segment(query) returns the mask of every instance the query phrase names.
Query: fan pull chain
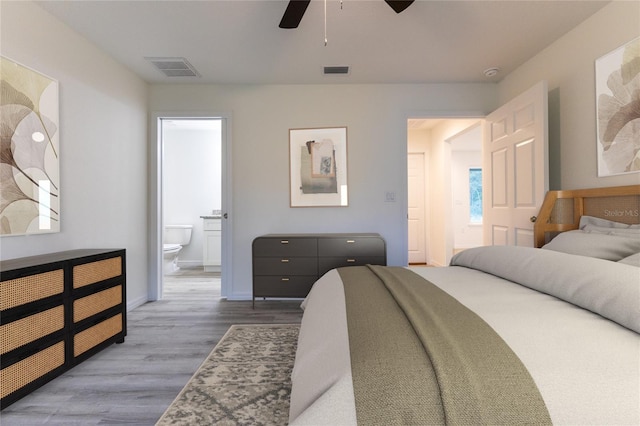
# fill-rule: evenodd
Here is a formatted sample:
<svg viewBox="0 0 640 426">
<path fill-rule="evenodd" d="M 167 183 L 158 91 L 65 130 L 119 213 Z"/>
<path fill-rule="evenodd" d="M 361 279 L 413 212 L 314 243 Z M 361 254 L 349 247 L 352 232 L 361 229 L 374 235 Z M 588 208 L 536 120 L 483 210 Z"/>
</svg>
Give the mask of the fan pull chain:
<svg viewBox="0 0 640 426">
<path fill-rule="evenodd" d="M 327 37 L 327 0 L 324 0 L 324 46 L 326 47 L 328 42 Z"/>
</svg>

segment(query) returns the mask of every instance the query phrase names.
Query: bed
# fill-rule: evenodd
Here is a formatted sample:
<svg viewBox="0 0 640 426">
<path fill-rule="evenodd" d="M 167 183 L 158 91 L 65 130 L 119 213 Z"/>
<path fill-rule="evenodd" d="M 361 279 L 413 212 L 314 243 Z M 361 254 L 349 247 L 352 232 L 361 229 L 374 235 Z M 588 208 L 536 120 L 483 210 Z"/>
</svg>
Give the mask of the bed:
<svg viewBox="0 0 640 426">
<path fill-rule="evenodd" d="M 537 217 L 534 233 L 537 248 L 493 246 L 466 250 L 454 256 L 449 267 L 400 267 L 360 266 L 331 270 L 318 280 L 303 303 L 304 311 L 292 379 L 290 425 L 490 424 L 640 424 L 640 185 L 602 189 L 549 192 Z"/>
</svg>

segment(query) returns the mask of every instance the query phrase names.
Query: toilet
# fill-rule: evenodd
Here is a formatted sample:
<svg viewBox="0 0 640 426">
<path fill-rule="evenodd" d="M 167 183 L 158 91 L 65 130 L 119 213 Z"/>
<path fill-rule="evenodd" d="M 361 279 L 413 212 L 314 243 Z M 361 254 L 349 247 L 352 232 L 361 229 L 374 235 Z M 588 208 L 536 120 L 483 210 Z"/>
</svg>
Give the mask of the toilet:
<svg viewBox="0 0 640 426">
<path fill-rule="evenodd" d="M 192 233 L 193 225 L 167 225 L 164 227 L 163 240 L 163 266 L 164 274 L 171 274 L 176 272 L 180 269 L 177 264 L 178 259 L 178 255 L 184 246 L 190 243 Z"/>
</svg>

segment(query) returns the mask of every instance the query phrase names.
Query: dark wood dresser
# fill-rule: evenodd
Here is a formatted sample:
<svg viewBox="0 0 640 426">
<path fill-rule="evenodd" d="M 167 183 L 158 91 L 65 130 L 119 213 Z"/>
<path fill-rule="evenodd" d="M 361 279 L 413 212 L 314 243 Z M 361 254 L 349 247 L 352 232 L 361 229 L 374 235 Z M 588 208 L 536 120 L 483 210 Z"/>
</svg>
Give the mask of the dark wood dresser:
<svg viewBox="0 0 640 426">
<path fill-rule="evenodd" d="M 257 298 L 302 298 L 306 297 L 315 281 L 330 270 L 339 267 L 371 264 L 386 265 L 386 243 L 379 234 L 369 233 L 360 233 L 356 234 L 267 234 L 254 239 L 252 247 L 253 269 L 253 302 Z"/>
<path fill-rule="evenodd" d="M 3 261 L 0 262 L 0 383 L 1 409 L 7 406 L 111 344 L 124 342 L 126 331 L 126 276 L 125 249 L 83 249 Z"/>
</svg>

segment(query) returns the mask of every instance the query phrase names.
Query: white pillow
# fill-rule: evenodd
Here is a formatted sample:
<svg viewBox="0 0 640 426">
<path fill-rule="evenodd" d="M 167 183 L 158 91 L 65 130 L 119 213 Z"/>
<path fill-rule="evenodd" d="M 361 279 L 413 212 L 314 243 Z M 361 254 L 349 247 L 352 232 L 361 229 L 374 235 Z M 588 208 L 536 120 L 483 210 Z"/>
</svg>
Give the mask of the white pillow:
<svg viewBox="0 0 640 426">
<path fill-rule="evenodd" d="M 640 224 L 632 225 L 624 223 L 617 222 L 605 219 L 588 216 L 581 216 L 579 225 L 579 229 L 584 229 L 585 226 L 590 225 L 606 228 L 636 229 L 640 229 Z"/>
<path fill-rule="evenodd" d="M 624 236 L 595 233 L 586 232 L 582 230 L 575 230 L 564 232 L 558 235 L 541 248 L 566 253 L 609 260 L 614 261 L 618 261 L 634 254 L 640 252 L 640 238 L 628 238 Z"/>
<path fill-rule="evenodd" d="M 640 237 L 640 228 L 629 228 L 609 227 L 605 227 L 589 224 L 580 229 L 587 232 L 604 234 L 626 236 L 631 237 L 633 236 Z"/>
<path fill-rule="evenodd" d="M 640 253 L 636 253 L 632 255 L 622 259 L 617 262 L 635 266 L 640 267 Z"/>
</svg>

